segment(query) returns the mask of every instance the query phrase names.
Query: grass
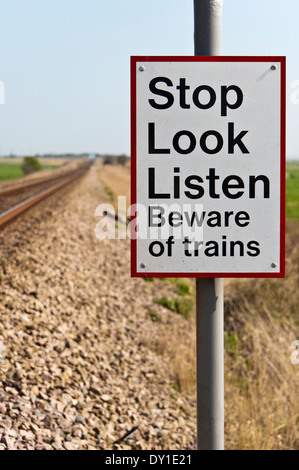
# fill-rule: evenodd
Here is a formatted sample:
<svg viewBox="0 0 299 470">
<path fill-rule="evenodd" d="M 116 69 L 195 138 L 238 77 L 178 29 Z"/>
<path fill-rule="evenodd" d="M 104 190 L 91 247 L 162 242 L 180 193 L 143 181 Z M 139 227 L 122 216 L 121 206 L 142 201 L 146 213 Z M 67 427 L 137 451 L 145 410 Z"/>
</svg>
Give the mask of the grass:
<svg viewBox="0 0 299 470">
<path fill-rule="evenodd" d="M 185 296 L 189 296 L 191 294 L 189 285 L 186 284 L 182 282 L 178 282 L 177 287 L 177 291 L 178 295 L 179 295 L 183 297 Z"/>
<path fill-rule="evenodd" d="M 226 352 L 226 424 L 227 446 L 232 449 L 294 449 L 299 450 L 299 409 L 298 405 L 299 367 L 291 364 L 291 343 L 298 338 L 299 276 L 299 224 L 290 220 L 287 224 L 286 263 L 286 279 L 254 279 L 246 282 L 234 283 L 225 304 L 226 332 L 225 338 Z"/>
<path fill-rule="evenodd" d="M 298 310 L 299 306 L 299 224 L 295 221 L 287 221 L 286 257 L 286 279 L 265 279 L 235 280 L 227 287 L 225 301 L 225 428 L 226 448 L 248 450 L 299 450 L 299 411 L 298 400 L 299 378 L 299 366 L 291 364 L 291 343 L 299 338 L 298 328 L 299 324 Z M 195 326 L 191 318 L 190 331 L 183 329 L 180 321 L 170 327 L 166 324 L 159 324 L 154 338 L 149 340 L 153 349 L 166 358 L 173 376 L 173 388 L 185 396 L 191 396 L 194 402 L 196 393 Z M 176 299 L 162 298 L 157 302 L 172 311 L 177 311 Z M 174 292 L 176 292 L 179 281 L 174 283 Z"/>
<path fill-rule="evenodd" d="M 234 332 L 231 333 L 225 332 L 224 339 L 225 345 L 225 349 L 230 355 L 235 357 L 239 348 L 238 348 L 240 340 L 240 339 L 236 333 Z"/>
<path fill-rule="evenodd" d="M 157 314 L 158 313 L 152 311 L 148 311 L 147 314 L 153 321 L 160 323 L 162 322 L 162 320 L 161 316 Z"/>
<path fill-rule="evenodd" d="M 0 162 L 0 181 L 11 180 L 24 177 L 24 172 L 23 172 L 21 163 L 18 162 L 14 163 L 10 163 Z M 57 165 L 43 164 L 42 166 L 42 170 L 46 170 L 53 169 L 58 167 Z"/>
<path fill-rule="evenodd" d="M 99 178 L 104 187 L 109 187 L 114 195 L 114 201 L 115 209 L 118 201 L 118 196 L 126 196 L 126 209 L 128 209 L 130 205 L 130 169 L 121 165 L 103 165 L 99 171 Z"/>
<path fill-rule="evenodd" d="M 160 278 L 159 277 L 160 281 L 165 281 L 170 282 L 170 283 L 175 285 L 176 287 L 177 294 L 183 297 L 186 296 L 193 296 L 196 294 L 193 292 L 194 284 L 193 279 L 189 278 L 184 279 L 180 278 Z"/>
<path fill-rule="evenodd" d="M 107 195 L 111 201 L 114 201 L 115 199 L 115 195 L 113 191 L 112 191 L 110 187 L 106 186 L 105 185 L 104 189 Z"/>
<path fill-rule="evenodd" d="M 287 167 L 286 177 L 286 217 L 289 219 L 295 219 L 299 220 L 299 164 L 292 164 Z"/>
<path fill-rule="evenodd" d="M 165 307 L 171 311 L 175 312 L 181 315 L 185 318 L 190 318 L 193 310 L 193 303 L 191 300 L 187 299 L 167 299 L 166 297 L 162 297 L 162 298 L 157 299 L 157 303 Z"/>
<path fill-rule="evenodd" d="M 20 178 L 24 176 L 24 174 L 20 164 L 8 163 L 0 163 L 0 181 L 1 181 Z"/>
</svg>

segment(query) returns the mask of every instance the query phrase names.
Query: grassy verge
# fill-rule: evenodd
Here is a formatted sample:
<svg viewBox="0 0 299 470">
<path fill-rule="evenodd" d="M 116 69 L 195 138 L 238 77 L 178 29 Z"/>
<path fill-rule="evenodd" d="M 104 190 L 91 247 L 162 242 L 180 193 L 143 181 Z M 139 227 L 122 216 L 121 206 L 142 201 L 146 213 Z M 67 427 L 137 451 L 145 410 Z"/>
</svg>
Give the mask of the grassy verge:
<svg viewBox="0 0 299 470">
<path fill-rule="evenodd" d="M 289 219 L 295 219 L 299 220 L 299 163 L 294 163 L 287 166 L 286 179 L 286 217 Z"/>
<path fill-rule="evenodd" d="M 104 190 L 111 202 L 115 201 L 115 195 L 111 189 L 110 187 L 106 186 L 104 186 Z"/>
<path fill-rule="evenodd" d="M 21 163 L 4 163 L 0 162 L 0 181 L 11 180 L 24 177 L 24 172 L 23 172 Z M 58 168 L 59 165 L 55 165 L 43 164 L 42 166 L 42 170 L 46 170 Z"/>
<path fill-rule="evenodd" d="M 118 196 L 126 196 L 126 209 L 128 209 L 130 205 L 130 173 L 129 168 L 125 167 L 121 165 L 102 165 L 98 173 L 99 178 L 105 190 L 109 197 L 110 201 L 114 203 L 115 208 L 117 209 Z M 107 189 L 111 194 L 107 193 Z"/>
<path fill-rule="evenodd" d="M 298 315 L 299 299 L 299 224 L 295 221 L 287 221 L 286 264 L 286 279 L 263 279 L 237 280 L 230 284 L 225 296 L 225 390 L 226 426 L 225 433 L 227 449 L 268 450 L 299 450 L 299 413 L 298 400 L 299 378 L 299 366 L 291 363 L 292 343 L 299 338 L 299 319 Z M 157 353 L 165 356 L 172 371 L 174 388 L 185 395 L 191 395 L 195 401 L 196 381 L 195 354 L 195 325 L 191 314 L 189 334 L 183 327 L 180 320 L 170 328 L 168 324 L 159 323 L 154 338 L 149 339 L 150 345 Z M 158 303 L 172 311 L 177 311 L 178 289 L 185 291 L 187 287 L 177 288 L 182 280 L 173 281 L 173 295 L 158 299 Z M 192 295 L 182 300 L 194 300 Z M 155 315 L 151 318 L 155 321 Z"/>
<path fill-rule="evenodd" d="M 232 449 L 258 449 L 263 450 L 288 449 L 299 450 L 299 409 L 298 404 L 299 366 L 291 363 L 291 343 L 299 338 L 298 330 L 299 282 L 299 225 L 294 222 L 287 222 L 287 248 L 286 279 L 269 280 L 259 279 L 234 284 L 225 304 L 226 333 L 225 337 L 226 353 L 226 426 L 227 446 Z"/>
<path fill-rule="evenodd" d="M 191 300 L 187 299 L 179 299 L 175 298 L 171 299 L 167 299 L 166 297 L 162 297 L 157 300 L 157 303 L 165 307 L 171 311 L 175 312 L 181 315 L 185 318 L 190 318 L 193 310 L 193 303 Z"/>
<path fill-rule="evenodd" d="M 20 178 L 24 176 L 24 174 L 20 164 L 2 163 L 0 163 L 0 181 L 1 181 Z"/>
</svg>

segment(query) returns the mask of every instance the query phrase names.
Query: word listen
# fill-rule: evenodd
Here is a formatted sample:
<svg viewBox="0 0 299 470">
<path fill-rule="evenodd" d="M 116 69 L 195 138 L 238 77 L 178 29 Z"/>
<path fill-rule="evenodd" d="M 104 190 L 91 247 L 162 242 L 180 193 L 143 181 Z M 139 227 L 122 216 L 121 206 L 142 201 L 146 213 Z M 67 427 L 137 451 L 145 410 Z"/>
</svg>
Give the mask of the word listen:
<svg viewBox="0 0 299 470">
<path fill-rule="evenodd" d="M 173 182 L 170 180 L 173 191 L 163 192 L 159 192 L 156 188 L 156 168 L 148 168 L 148 195 L 149 199 L 180 199 L 182 194 L 182 187 L 188 189 L 184 191 L 184 195 L 191 200 L 200 199 L 206 194 L 212 199 L 218 199 L 224 196 L 229 199 L 238 199 L 244 196 L 246 189 L 246 195 L 251 199 L 256 199 L 256 193 L 266 199 L 270 198 L 270 179 L 264 175 L 253 176 L 249 176 L 247 185 L 241 177 L 237 175 L 230 175 L 224 178 L 221 185 L 219 183 L 220 177 L 216 172 L 216 168 L 210 168 L 208 175 L 204 176 L 196 175 L 191 175 L 184 179 L 184 183 L 181 182 L 180 174 L 180 168 L 176 167 L 174 170 Z"/>
</svg>

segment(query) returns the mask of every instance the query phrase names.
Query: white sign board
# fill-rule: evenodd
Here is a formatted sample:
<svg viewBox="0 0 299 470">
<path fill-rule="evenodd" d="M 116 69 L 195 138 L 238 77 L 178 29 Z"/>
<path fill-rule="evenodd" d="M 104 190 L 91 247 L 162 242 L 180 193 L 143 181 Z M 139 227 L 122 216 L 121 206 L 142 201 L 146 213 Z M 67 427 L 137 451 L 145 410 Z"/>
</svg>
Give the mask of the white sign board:
<svg viewBox="0 0 299 470">
<path fill-rule="evenodd" d="M 132 213 L 132 276 L 159 277 L 280 277 L 284 276 L 284 217 L 285 167 L 285 57 L 131 57 L 132 72 L 132 204 L 137 204 Z"/>
</svg>

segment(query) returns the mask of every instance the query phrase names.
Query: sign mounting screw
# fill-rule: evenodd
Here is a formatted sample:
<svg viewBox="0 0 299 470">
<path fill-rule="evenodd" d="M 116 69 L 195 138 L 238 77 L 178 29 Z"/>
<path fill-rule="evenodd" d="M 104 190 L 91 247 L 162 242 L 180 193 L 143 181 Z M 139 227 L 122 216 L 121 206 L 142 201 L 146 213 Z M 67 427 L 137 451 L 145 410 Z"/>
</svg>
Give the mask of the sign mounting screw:
<svg viewBox="0 0 299 470">
<path fill-rule="evenodd" d="M 277 263 L 276 262 L 272 262 L 271 266 L 272 268 L 276 268 L 277 267 Z"/>
<path fill-rule="evenodd" d="M 145 71 L 145 67 L 144 66 L 140 66 L 139 69 L 139 71 L 144 72 Z"/>
<path fill-rule="evenodd" d="M 143 270 L 144 269 L 146 268 L 146 264 L 145 263 L 141 263 L 140 266 Z"/>
<path fill-rule="evenodd" d="M 276 65 L 272 65 L 271 67 L 271 71 L 272 69 L 273 71 L 277 69 L 277 66 Z"/>
</svg>

